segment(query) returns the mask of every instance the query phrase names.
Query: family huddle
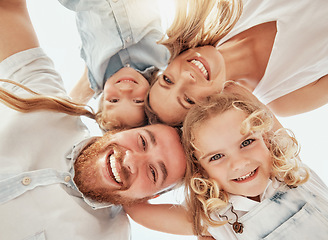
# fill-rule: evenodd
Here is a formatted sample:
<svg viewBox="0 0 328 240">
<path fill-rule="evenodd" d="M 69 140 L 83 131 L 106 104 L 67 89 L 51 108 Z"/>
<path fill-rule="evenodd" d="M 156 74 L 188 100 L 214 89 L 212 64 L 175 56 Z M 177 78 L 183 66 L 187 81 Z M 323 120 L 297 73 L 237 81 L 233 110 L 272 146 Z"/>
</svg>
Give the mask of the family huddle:
<svg viewBox="0 0 328 240">
<path fill-rule="evenodd" d="M 141 225 L 157 231 L 180 235 L 193 235 L 200 239 L 324 239 L 328 234 L 328 188 L 316 173 L 302 161 L 299 155 L 300 146 L 292 131 L 284 128 L 275 116 L 292 116 L 318 108 L 328 103 L 328 16 L 326 12 L 328 5 L 324 0 L 305 1 L 261 0 L 176 0 L 175 17 L 168 29 L 163 30 L 158 2 L 154 0 L 58 0 L 76 16 L 76 25 L 82 42 L 81 56 L 85 64 L 85 71 L 69 94 L 65 88 L 62 78 L 40 44 L 29 15 L 28 6 L 30 0 L 0 0 L 0 153 L 0 239 L 26 240 L 55 239 L 131 239 L 131 232 L 128 216 Z M 149 200 L 184 186 L 185 201 L 181 204 L 151 204 Z M 93 136 L 81 119 L 82 116 L 93 119 L 102 131 L 102 136 Z M 87 105 L 93 97 L 100 103 L 96 111 Z"/>
</svg>

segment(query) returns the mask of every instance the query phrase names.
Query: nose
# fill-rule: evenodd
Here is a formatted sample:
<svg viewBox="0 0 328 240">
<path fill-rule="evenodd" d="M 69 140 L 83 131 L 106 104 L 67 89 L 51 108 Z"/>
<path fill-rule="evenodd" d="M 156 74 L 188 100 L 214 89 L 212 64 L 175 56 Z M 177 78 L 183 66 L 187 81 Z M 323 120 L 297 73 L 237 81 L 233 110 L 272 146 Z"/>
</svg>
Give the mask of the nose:
<svg viewBox="0 0 328 240">
<path fill-rule="evenodd" d="M 131 174 L 135 174 L 137 173 L 139 168 L 144 164 L 145 160 L 143 156 L 141 154 L 133 153 L 129 150 L 127 150 L 123 160 L 123 166 L 127 168 L 129 170 Z"/>
<path fill-rule="evenodd" d="M 182 77 L 184 81 L 184 82 L 192 84 L 196 83 L 196 79 L 193 73 L 189 71 L 185 70 L 182 74 L 181 78 Z"/>
<path fill-rule="evenodd" d="M 248 157 L 241 154 L 236 154 L 236 155 L 230 158 L 230 169 L 234 170 L 232 171 L 237 171 L 242 169 L 246 167 L 250 162 Z"/>
<path fill-rule="evenodd" d="M 133 88 L 129 86 L 122 86 L 119 88 L 120 92 L 125 93 L 131 93 L 133 90 Z"/>
</svg>

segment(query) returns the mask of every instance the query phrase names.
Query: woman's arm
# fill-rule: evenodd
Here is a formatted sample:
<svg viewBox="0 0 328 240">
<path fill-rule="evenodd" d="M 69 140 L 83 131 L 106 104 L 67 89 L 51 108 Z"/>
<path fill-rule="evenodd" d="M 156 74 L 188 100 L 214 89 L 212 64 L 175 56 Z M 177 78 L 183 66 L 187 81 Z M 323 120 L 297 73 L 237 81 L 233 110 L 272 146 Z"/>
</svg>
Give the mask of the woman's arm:
<svg viewBox="0 0 328 240">
<path fill-rule="evenodd" d="M 143 203 L 130 206 L 124 206 L 125 210 L 134 221 L 150 229 L 154 230 L 168 233 L 172 234 L 185 235 L 193 235 L 192 224 L 189 220 L 187 216 L 187 212 L 185 208 L 181 205 L 165 204 L 156 204 Z"/>
<path fill-rule="evenodd" d="M 39 43 L 35 32 L 30 19 L 25 0 L 0 0 L 0 62 L 12 55 L 18 52 L 32 48 L 39 47 Z"/>
<path fill-rule="evenodd" d="M 85 104 L 91 99 L 94 93 L 94 91 L 90 88 L 90 84 L 88 78 L 88 70 L 86 66 L 85 69 L 85 70 L 81 78 L 77 83 L 69 94 L 73 101 Z"/>
</svg>

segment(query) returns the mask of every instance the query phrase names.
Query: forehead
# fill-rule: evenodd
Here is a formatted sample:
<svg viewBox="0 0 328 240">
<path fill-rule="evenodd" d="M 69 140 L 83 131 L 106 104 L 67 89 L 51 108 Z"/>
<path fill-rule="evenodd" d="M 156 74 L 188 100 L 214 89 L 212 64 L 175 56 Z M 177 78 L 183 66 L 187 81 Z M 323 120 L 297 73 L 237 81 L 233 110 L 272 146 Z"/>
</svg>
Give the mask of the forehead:
<svg viewBox="0 0 328 240">
<path fill-rule="evenodd" d="M 108 120 L 114 120 L 114 119 L 122 123 L 123 124 L 130 126 L 140 126 L 145 120 L 145 115 L 144 106 L 142 105 L 138 105 L 127 102 L 123 102 L 121 103 L 113 104 L 110 106 L 103 109 L 103 111 L 105 111 L 106 118 L 108 118 Z"/>
<path fill-rule="evenodd" d="M 158 80 L 152 87 L 149 94 L 149 104 L 151 108 L 156 114 L 162 122 L 173 125 L 181 123 L 189 110 L 183 108 L 178 102 L 177 97 L 171 89 L 166 89 L 160 86 Z"/>
<path fill-rule="evenodd" d="M 242 135 L 240 131 L 242 123 L 245 119 L 246 115 L 243 111 L 235 109 L 230 109 L 221 114 L 217 114 L 203 121 L 196 126 L 193 131 L 195 139 L 194 142 L 196 149 L 201 150 L 205 149 L 214 143 L 216 145 L 223 145 L 227 144 L 231 140 L 235 138 L 239 139 Z"/>
<path fill-rule="evenodd" d="M 177 177 L 182 178 L 184 174 L 186 166 L 186 158 L 184 150 L 181 143 L 180 137 L 175 129 L 171 127 L 165 125 L 159 124 L 151 125 L 144 127 L 144 129 L 150 131 L 155 139 L 157 144 L 156 148 L 153 153 L 155 154 L 154 158 L 164 162 L 168 172 L 168 182 L 173 179 L 177 180 Z"/>
</svg>

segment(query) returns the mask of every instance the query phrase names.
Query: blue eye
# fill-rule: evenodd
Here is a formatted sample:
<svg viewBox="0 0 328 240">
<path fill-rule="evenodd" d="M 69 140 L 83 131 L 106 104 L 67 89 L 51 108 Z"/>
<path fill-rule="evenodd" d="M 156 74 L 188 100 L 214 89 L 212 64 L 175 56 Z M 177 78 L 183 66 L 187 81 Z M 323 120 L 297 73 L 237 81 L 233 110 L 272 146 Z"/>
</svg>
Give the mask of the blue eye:
<svg viewBox="0 0 328 240">
<path fill-rule="evenodd" d="M 163 80 L 168 84 L 173 84 L 173 82 L 165 75 L 163 75 Z"/>
<path fill-rule="evenodd" d="M 241 148 L 243 148 L 250 145 L 251 144 L 256 140 L 254 139 L 248 139 L 244 141 L 241 143 Z"/>
<path fill-rule="evenodd" d="M 210 161 L 213 161 L 221 159 L 224 155 L 222 154 L 216 154 L 210 158 Z"/>
<path fill-rule="evenodd" d="M 186 96 L 185 97 L 185 101 L 190 104 L 192 105 L 196 103 L 195 102 L 191 100 L 191 99 Z"/>
</svg>

